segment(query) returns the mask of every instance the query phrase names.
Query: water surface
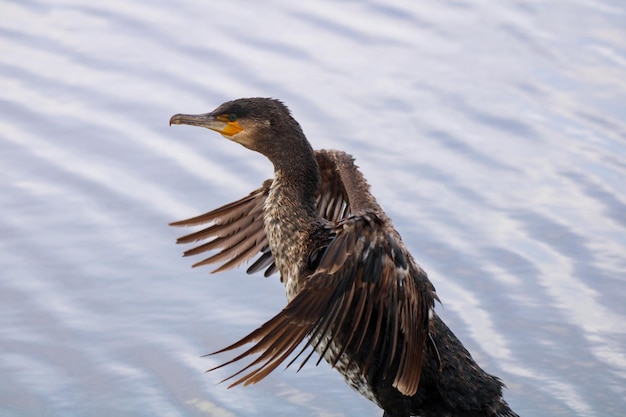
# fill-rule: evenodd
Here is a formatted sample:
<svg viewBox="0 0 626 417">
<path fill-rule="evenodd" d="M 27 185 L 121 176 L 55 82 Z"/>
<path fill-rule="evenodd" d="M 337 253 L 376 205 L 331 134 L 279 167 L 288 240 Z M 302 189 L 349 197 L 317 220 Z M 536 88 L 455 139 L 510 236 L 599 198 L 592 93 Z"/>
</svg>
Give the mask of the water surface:
<svg viewBox="0 0 626 417">
<path fill-rule="evenodd" d="M 428 272 L 443 302 L 438 311 L 483 367 L 507 383 L 505 398 L 521 416 L 619 416 L 626 408 L 626 119 L 626 7 L 610 1 L 430 2 L 428 7 L 408 1 L 283 2 L 115 1 L 91 5 L 81 1 L 3 1 L 0 24 L 0 154 L 3 174 L 0 181 L 0 406 L 1 416 L 356 416 L 380 416 L 382 411 L 353 392 L 328 365 L 276 372 L 256 386 L 229 390 L 217 383 L 231 371 L 203 373 L 224 358 L 201 357 L 243 336 L 279 311 L 285 304 L 284 291 L 276 277 L 268 279 L 235 271 L 212 276 L 207 269 L 192 270 L 173 240 L 182 233 L 166 223 L 198 214 L 245 195 L 272 174 L 268 161 L 206 130 L 167 126 L 172 113 L 205 113 L 227 99 L 248 96 L 272 96 L 286 101 L 316 148 L 338 148 L 352 153 L 417 260 Z"/>
</svg>

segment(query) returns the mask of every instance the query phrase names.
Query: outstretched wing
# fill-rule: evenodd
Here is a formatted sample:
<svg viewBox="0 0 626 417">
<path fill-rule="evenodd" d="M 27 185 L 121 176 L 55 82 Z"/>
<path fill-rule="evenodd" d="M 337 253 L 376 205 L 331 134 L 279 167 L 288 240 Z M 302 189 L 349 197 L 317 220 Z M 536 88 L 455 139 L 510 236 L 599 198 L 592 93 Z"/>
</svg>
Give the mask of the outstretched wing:
<svg viewBox="0 0 626 417">
<path fill-rule="evenodd" d="M 211 251 L 219 251 L 196 263 L 192 267 L 218 263 L 222 264 L 213 273 L 224 271 L 236 267 L 258 255 L 258 257 L 247 270 L 248 273 L 254 273 L 264 269 L 266 277 L 277 271 L 264 229 L 263 216 L 263 208 L 273 180 L 266 180 L 262 186 L 243 198 L 196 217 L 171 223 L 172 226 L 196 226 L 210 223 L 210 226 L 196 232 L 183 236 L 176 241 L 179 245 L 207 240 L 209 241 L 184 252 L 184 256 L 192 256 Z M 343 184 L 339 179 L 335 164 L 330 157 L 333 151 L 315 151 L 321 177 L 320 195 L 317 200 L 318 210 L 321 216 L 333 222 L 343 219 L 350 215 L 350 207 Z"/>
<path fill-rule="evenodd" d="M 319 352 L 335 366 L 345 352 L 353 363 L 341 366 L 356 366 L 364 377 L 381 372 L 393 380 L 393 386 L 406 396 L 415 394 L 419 383 L 425 342 L 428 336 L 429 312 L 433 307 L 436 294 L 425 273 L 414 262 L 391 223 L 369 192 L 369 186 L 349 155 L 335 151 L 315 151 L 322 180 L 318 205 L 319 215 L 336 223 L 327 247 L 320 253 L 317 247 L 315 254 L 319 263 L 300 291 L 280 313 L 240 341 L 216 353 L 238 348 L 249 343 L 255 343 L 252 347 L 218 368 L 257 353 L 259 357 L 232 377 L 242 375 L 232 385 L 256 383 L 285 361 L 301 344 L 303 348 L 287 366 L 304 353 L 308 347 Z M 266 276 L 275 271 L 274 260 L 264 232 L 263 209 L 271 184 L 269 179 L 261 187 L 242 199 L 195 218 L 173 223 L 176 227 L 212 223 L 207 228 L 180 238 L 179 243 L 211 239 L 207 242 L 184 253 L 188 256 L 215 249 L 219 252 L 193 266 L 223 262 L 215 272 L 232 268 L 262 253 L 247 271 L 254 272 L 267 267 Z M 301 367 L 310 357 L 312 352 L 305 357 Z"/>
<path fill-rule="evenodd" d="M 220 251 L 194 264 L 193 267 L 216 263 L 223 263 L 212 272 L 218 272 L 230 269 L 237 266 L 261 252 L 261 258 L 264 266 L 269 266 L 265 273 L 267 276 L 274 272 L 273 260 L 269 251 L 268 241 L 264 231 L 263 218 L 263 206 L 270 189 L 272 180 L 266 180 L 261 187 L 243 198 L 196 217 L 171 223 L 172 226 L 192 226 L 211 223 L 209 227 L 181 237 L 177 240 L 178 244 L 195 242 L 210 239 L 209 241 L 184 252 L 184 256 L 191 256 L 214 250 Z M 264 267 L 255 264 L 258 270 Z"/>
<path fill-rule="evenodd" d="M 424 272 L 415 264 L 395 231 L 373 214 L 366 214 L 351 217 L 338 223 L 335 228 L 336 235 L 323 254 L 316 272 L 310 277 L 305 286 L 279 314 L 239 341 L 215 353 L 232 350 L 250 343 L 254 345 L 230 361 L 213 369 L 219 368 L 254 354 L 260 355 L 245 368 L 228 378 L 239 377 L 232 385 L 257 383 L 288 358 L 300 345 L 305 344 L 287 366 L 291 364 L 310 347 L 335 366 L 344 352 L 365 378 L 369 372 L 384 373 L 393 381 L 393 386 L 406 395 L 413 395 L 417 390 L 421 372 L 422 358 L 428 333 L 429 311 L 433 306 L 436 295 Z M 311 356 L 312 352 L 306 355 L 301 368 Z"/>
</svg>

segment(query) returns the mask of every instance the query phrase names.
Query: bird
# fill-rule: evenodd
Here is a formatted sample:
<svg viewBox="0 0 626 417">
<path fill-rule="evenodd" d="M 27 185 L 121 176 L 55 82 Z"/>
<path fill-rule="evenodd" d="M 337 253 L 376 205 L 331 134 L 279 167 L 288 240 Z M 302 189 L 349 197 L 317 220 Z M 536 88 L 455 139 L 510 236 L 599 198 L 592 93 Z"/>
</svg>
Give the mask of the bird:
<svg viewBox="0 0 626 417">
<path fill-rule="evenodd" d="M 204 127 L 219 133 L 225 138 L 264 155 L 274 166 L 274 176 L 243 198 L 195 217 L 170 223 L 174 226 L 202 227 L 178 239 L 177 243 L 198 245 L 184 252 L 184 256 L 209 255 L 192 266 L 217 264 L 216 273 L 250 263 L 247 273 L 263 272 L 266 277 L 278 272 L 286 290 L 287 304 L 280 312 L 243 338 L 213 354 L 235 350 L 241 353 L 209 371 L 246 360 L 250 362 L 228 378 L 232 386 L 256 384 L 283 363 L 288 367 L 299 361 L 299 370 L 318 352 L 317 365 L 323 359 L 340 372 L 351 387 L 381 408 L 385 417 L 484 416 L 517 417 L 502 396 L 504 382 L 482 369 L 435 311 L 438 296 L 426 273 L 413 258 L 390 219 L 370 192 L 370 187 L 351 155 L 338 150 L 314 150 L 297 121 L 283 102 L 273 98 L 254 97 L 231 100 L 204 114 L 177 114 L 171 117 L 170 124 Z"/>
</svg>

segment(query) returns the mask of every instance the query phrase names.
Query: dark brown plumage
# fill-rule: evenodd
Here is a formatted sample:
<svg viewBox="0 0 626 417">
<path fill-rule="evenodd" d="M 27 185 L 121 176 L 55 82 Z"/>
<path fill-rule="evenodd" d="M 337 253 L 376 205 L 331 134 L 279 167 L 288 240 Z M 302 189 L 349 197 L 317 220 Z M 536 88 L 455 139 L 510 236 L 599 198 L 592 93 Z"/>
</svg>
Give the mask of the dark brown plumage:
<svg viewBox="0 0 626 417">
<path fill-rule="evenodd" d="M 252 97 L 224 103 L 213 112 L 201 115 L 174 115 L 169 123 L 202 126 L 217 131 L 227 138 L 265 155 L 274 164 L 275 176 L 244 198 L 197 217 L 173 223 L 177 226 L 211 225 L 180 238 L 177 243 L 207 242 L 185 252 L 185 256 L 217 251 L 193 266 L 220 264 L 214 272 L 226 270 L 258 257 L 247 270 L 250 274 L 264 269 L 267 276 L 278 270 L 285 285 L 289 302 L 281 312 L 241 340 L 215 353 L 251 346 L 222 367 L 255 354 L 257 358 L 232 376 L 232 385 L 256 383 L 289 358 L 288 366 L 300 358 L 302 367 L 315 351 L 339 371 L 353 388 L 379 405 L 387 416 L 515 416 L 501 396 L 502 383 L 481 369 L 433 310 L 437 295 L 426 274 L 413 259 L 391 222 L 369 191 L 369 186 L 349 155 L 339 151 L 313 151 L 299 125 L 280 101 Z"/>
</svg>

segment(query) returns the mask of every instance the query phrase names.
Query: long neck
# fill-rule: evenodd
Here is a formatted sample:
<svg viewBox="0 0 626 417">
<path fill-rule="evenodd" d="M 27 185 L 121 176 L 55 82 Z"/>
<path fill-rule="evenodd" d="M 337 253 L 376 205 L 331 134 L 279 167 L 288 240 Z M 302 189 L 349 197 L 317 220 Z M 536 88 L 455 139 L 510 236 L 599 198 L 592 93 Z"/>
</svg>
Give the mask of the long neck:
<svg viewBox="0 0 626 417">
<path fill-rule="evenodd" d="M 303 224 L 309 224 L 313 221 L 318 219 L 316 200 L 319 193 L 320 181 L 319 169 L 314 152 L 295 119 L 287 130 L 289 134 L 289 141 L 275 140 L 264 152 L 274 166 L 274 179 L 271 193 L 276 201 L 272 205 L 272 209 L 279 213 L 282 221 L 299 222 Z"/>
<path fill-rule="evenodd" d="M 301 149 L 301 153 L 291 149 L 289 163 L 283 163 L 284 159 L 274 165 L 274 180 L 272 188 L 273 198 L 277 200 L 274 205 L 276 212 L 281 213 L 282 221 L 298 223 L 301 227 L 310 226 L 319 216 L 316 205 L 316 201 L 319 194 L 320 181 L 319 169 L 313 151 L 309 149 Z"/>
<path fill-rule="evenodd" d="M 276 265 L 281 273 L 281 280 L 284 281 L 289 299 L 293 298 L 302 284 L 303 271 L 307 269 L 307 262 L 312 237 L 320 223 L 320 218 L 316 206 L 316 200 L 319 193 L 320 180 L 318 167 L 312 150 L 308 151 L 302 146 L 299 150 L 290 149 L 288 163 L 281 163 L 288 160 L 281 158 L 274 161 L 275 175 L 265 206 L 265 214 L 264 218 L 265 230 Z"/>
</svg>

